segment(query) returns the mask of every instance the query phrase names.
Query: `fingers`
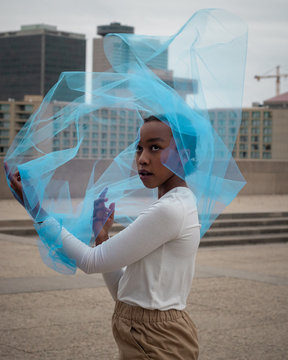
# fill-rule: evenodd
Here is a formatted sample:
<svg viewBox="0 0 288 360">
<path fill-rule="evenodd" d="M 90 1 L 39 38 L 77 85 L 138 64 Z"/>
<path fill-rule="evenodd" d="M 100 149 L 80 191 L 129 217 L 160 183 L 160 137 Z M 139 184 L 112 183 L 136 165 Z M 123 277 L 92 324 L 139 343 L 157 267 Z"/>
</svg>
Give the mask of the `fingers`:
<svg viewBox="0 0 288 360">
<path fill-rule="evenodd" d="M 106 195 L 108 190 L 108 187 L 105 187 L 103 191 L 101 193 L 99 197 L 100 198 L 105 198 Z"/>
</svg>

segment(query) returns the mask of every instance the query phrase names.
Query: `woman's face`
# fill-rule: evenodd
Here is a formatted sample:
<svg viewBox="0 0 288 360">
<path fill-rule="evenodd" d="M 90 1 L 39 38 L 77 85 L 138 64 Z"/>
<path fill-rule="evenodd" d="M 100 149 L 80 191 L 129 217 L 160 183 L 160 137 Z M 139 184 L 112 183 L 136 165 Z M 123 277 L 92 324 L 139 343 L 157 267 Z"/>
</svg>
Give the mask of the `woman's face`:
<svg viewBox="0 0 288 360">
<path fill-rule="evenodd" d="M 145 123 L 144 123 L 140 130 L 140 139 L 136 151 L 136 160 L 138 172 L 141 180 L 147 188 L 158 188 L 162 195 L 174 187 L 178 185 L 179 180 L 182 181 L 179 177 L 162 164 L 168 151 L 169 146 L 174 143 L 170 127 L 159 121 L 150 121 Z"/>
</svg>

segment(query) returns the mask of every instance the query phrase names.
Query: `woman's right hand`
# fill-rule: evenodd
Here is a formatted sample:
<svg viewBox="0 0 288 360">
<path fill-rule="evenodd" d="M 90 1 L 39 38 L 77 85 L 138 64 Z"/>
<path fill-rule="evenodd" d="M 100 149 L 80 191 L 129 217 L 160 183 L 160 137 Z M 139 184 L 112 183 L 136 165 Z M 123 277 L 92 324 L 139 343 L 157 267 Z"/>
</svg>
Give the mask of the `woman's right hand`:
<svg viewBox="0 0 288 360">
<path fill-rule="evenodd" d="M 115 202 L 110 204 L 109 208 L 106 207 L 104 203 L 108 201 L 108 198 L 106 198 L 106 194 L 109 188 L 105 188 L 103 192 L 100 195 L 98 199 L 94 201 L 93 218 L 93 229 L 95 240 L 96 245 L 100 245 L 101 243 L 105 241 L 109 238 L 108 234 L 114 222 Z"/>
<path fill-rule="evenodd" d="M 10 185 L 13 190 L 13 194 L 16 200 L 23 206 L 24 206 L 23 191 L 20 173 L 19 173 L 18 169 L 13 175 L 12 173 L 9 169 L 9 168 L 6 162 L 4 162 L 4 168 L 8 178 L 10 182 Z"/>
</svg>

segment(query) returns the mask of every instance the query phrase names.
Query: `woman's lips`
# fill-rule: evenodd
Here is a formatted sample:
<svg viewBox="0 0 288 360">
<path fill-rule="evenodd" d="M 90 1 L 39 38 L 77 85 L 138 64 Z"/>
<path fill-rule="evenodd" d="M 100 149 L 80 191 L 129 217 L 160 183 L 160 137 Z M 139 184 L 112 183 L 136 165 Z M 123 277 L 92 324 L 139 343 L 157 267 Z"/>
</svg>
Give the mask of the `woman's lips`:
<svg viewBox="0 0 288 360">
<path fill-rule="evenodd" d="M 139 170 L 138 172 L 141 180 L 143 180 L 147 179 L 153 175 L 153 174 L 145 170 Z"/>
</svg>

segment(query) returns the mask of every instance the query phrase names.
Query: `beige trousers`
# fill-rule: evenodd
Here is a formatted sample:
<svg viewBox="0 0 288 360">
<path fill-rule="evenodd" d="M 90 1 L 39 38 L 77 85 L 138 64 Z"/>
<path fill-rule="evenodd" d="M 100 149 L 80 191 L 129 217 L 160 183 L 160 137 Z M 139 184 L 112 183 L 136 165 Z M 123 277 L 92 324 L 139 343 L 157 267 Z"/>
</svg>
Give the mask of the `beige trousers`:
<svg viewBox="0 0 288 360">
<path fill-rule="evenodd" d="M 169 360 L 194 360 L 198 359 L 199 350 L 196 329 L 194 324 L 188 315 L 185 311 L 175 310 L 160 311 L 158 310 L 149 310 L 136 306 L 131 306 L 122 302 L 116 301 L 115 309 L 112 320 L 112 328 L 114 337 L 119 349 L 120 356 L 120 360 L 136 360 L 140 359 Z"/>
</svg>

